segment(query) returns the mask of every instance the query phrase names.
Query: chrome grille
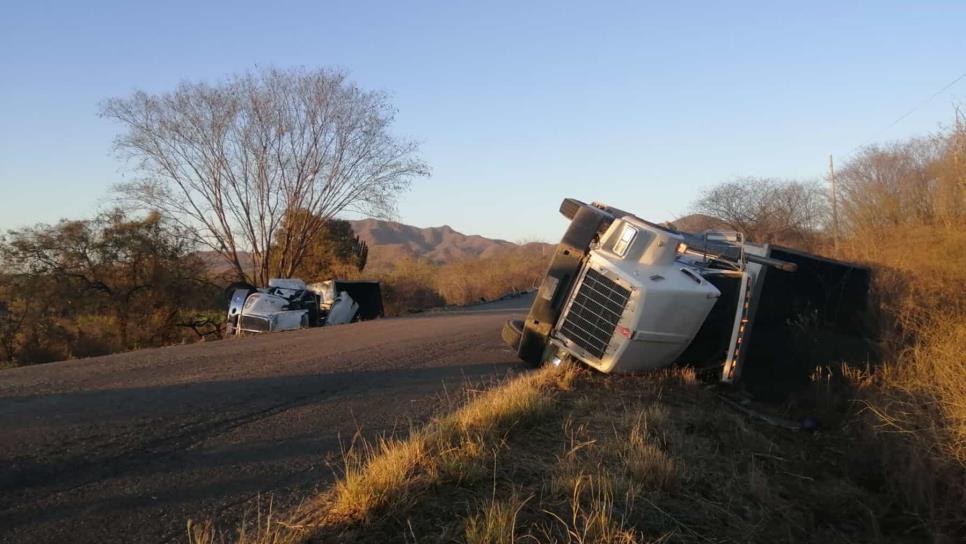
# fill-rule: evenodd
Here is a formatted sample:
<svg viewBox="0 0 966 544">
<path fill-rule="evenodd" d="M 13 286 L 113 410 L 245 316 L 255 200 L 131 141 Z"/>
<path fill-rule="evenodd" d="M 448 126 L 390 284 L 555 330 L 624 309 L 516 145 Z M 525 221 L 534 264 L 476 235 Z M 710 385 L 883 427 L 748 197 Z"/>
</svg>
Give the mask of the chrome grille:
<svg viewBox="0 0 966 544">
<path fill-rule="evenodd" d="M 597 358 L 602 357 L 614 333 L 631 292 L 594 269 L 588 269 L 559 331 L 567 338 Z"/>
<path fill-rule="evenodd" d="M 241 315 L 239 322 L 239 328 L 244 331 L 259 332 L 268 332 L 270 329 L 270 325 L 268 320 L 260 317 Z"/>
</svg>

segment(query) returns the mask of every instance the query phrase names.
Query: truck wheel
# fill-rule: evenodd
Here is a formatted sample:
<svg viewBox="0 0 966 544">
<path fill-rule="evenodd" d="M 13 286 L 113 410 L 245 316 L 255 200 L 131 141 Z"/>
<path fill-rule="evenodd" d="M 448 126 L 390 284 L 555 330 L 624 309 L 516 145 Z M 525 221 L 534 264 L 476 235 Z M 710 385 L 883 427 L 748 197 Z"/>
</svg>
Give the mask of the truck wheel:
<svg viewBox="0 0 966 544">
<path fill-rule="evenodd" d="M 224 293 L 226 303 L 231 301 L 232 297 L 236 289 L 244 289 L 253 292 L 257 291 L 256 287 L 246 282 L 242 281 L 237 281 L 230 284 L 225 288 Z"/>
<path fill-rule="evenodd" d="M 586 204 L 576 199 L 570 198 L 565 198 L 562 202 L 559 209 L 560 213 L 569 220 L 573 219 L 577 212 L 581 207 L 586 206 Z"/>
<path fill-rule="evenodd" d="M 580 203 L 580 207 L 576 211 L 567 230 L 561 240 L 559 246 L 569 246 L 570 251 L 576 251 L 583 255 L 588 251 L 590 245 L 597 237 L 605 232 L 613 220 L 613 216 L 595 207 Z"/>
<path fill-rule="evenodd" d="M 509 347 L 515 351 L 519 349 L 520 342 L 523 332 L 523 321 L 519 320 L 512 320 L 506 322 L 503 327 L 501 335 L 503 340 Z"/>
</svg>

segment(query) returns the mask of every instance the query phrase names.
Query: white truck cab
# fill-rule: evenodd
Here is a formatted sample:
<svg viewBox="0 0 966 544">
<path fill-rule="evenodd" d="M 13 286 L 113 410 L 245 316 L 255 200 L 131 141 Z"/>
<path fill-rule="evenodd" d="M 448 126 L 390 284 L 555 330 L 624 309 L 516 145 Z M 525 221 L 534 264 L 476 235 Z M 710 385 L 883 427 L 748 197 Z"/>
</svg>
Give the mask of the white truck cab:
<svg viewBox="0 0 966 544">
<path fill-rule="evenodd" d="M 590 253 L 577 279 L 577 289 L 565 306 L 551 337 L 551 344 L 564 348 L 585 363 L 603 372 L 629 372 L 660 368 L 671 364 L 689 345 L 721 293 L 717 288 L 703 278 L 699 269 L 683 257 L 687 246 L 684 237 L 646 223 L 632 216 L 626 216 L 613 222 Z"/>
</svg>

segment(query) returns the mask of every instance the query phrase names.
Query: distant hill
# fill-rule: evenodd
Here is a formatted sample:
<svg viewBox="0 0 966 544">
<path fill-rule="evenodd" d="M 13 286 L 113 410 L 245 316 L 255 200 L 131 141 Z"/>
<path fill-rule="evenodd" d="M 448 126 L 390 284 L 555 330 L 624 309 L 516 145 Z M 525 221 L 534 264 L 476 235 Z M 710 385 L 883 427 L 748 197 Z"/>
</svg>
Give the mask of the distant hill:
<svg viewBox="0 0 966 544">
<path fill-rule="evenodd" d="M 505 240 L 487 238 L 479 235 L 467 235 L 459 232 L 448 226 L 421 228 L 396 222 L 373 219 L 350 220 L 354 231 L 369 247 L 367 272 L 391 267 L 392 263 L 404 258 L 425 259 L 436 264 L 443 264 L 469 258 L 491 256 L 503 251 L 523 247 L 539 252 L 545 247 L 551 247 L 546 244 L 532 243 L 521 246 Z M 211 251 L 202 251 L 197 254 L 206 262 L 211 270 L 219 273 L 230 272 L 231 268 L 220 256 Z M 241 257 L 245 266 L 250 263 L 249 256 L 244 253 Z"/>
<path fill-rule="evenodd" d="M 517 248 L 517 244 L 503 240 L 492 239 L 477 235 L 467 235 L 456 231 L 448 226 L 422 228 L 395 222 L 372 219 L 350 221 L 355 233 L 369 245 L 369 266 L 376 268 L 405 257 L 426 259 L 434 263 L 441 264 L 473 257 L 486 257 L 508 249 Z"/>
</svg>

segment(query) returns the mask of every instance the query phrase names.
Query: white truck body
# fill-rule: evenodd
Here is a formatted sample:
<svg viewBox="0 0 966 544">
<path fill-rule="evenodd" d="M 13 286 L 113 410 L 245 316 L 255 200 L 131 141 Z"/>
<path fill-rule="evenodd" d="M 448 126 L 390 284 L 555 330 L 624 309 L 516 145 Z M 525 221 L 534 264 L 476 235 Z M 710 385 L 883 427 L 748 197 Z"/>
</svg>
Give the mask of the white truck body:
<svg viewBox="0 0 966 544">
<path fill-rule="evenodd" d="M 577 280 L 578 290 L 565 306 L 551 337 L 551 343 L 563 348 L 587 364 L 603 372 L 632 372 L 669 366 L 692 341 L 720 294 L 717 288 L 702 277 L 700 269 L 692 265 L 683 254 L 684 239 L 670 232 L 656 228 L 630 215 L 613 222 L 601 238 L 600 244 L 592 250 Z"/>
</svg>

